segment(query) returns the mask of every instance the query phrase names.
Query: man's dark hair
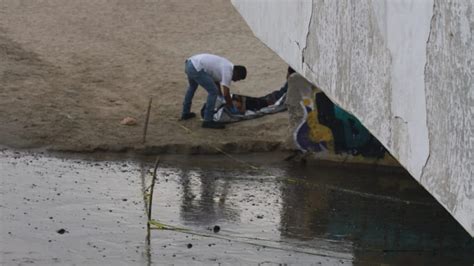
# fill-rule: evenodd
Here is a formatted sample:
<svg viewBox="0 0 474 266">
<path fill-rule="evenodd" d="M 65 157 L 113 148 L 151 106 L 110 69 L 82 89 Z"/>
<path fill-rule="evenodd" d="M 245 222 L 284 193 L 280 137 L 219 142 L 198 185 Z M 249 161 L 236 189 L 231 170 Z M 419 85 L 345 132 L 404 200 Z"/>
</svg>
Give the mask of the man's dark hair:
<svg viewBox="0 0 474 266">
<path fill-rule="evenodd" d="M 232 80 L 235 81 L 241 80 L 245 79 L 247 74 L 247 70 L 246 70 L 245 66 L 239 65 L 234 65 L 233 71 L 233 75 Z"/>
</svg>

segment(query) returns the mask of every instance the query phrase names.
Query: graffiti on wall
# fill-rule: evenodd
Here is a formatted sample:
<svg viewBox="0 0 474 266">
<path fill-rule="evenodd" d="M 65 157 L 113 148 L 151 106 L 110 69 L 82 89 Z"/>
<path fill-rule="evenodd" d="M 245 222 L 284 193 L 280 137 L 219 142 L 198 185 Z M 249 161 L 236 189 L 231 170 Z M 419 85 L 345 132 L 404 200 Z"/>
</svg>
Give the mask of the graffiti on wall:
<svg viewBox="0 0 474 266">
<path fill-rule="evenodd" d="M 304 114 L 301 122 L 297 127 L 294 133 L 294 139 L 297 147 L 304 152 L 332 152 L 336 154 L 340 154 L 361 155 L 365 157 L 380 158 L 384 157 L 386 150 L 381 144 L 360 122 L 357 118 L 336 105 L 321 91 L 317 90 L 309 97 L 305 97 L 300 103 L 304 111 Z"/>
</svg>

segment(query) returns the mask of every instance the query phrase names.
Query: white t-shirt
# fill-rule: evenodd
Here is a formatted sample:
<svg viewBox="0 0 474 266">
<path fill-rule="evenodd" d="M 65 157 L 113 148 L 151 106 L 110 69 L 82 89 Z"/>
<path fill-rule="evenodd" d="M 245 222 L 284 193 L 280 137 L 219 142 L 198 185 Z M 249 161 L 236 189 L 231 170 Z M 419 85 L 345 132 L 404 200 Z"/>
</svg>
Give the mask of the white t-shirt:
<svg viewBox="0 0 474 266">
<path fill-rule="evenodd" d="M 229 88 L 232 80 L 233 68 L 233 64 L 228 60 L 222 57 L 216 55 L 208 54 L 198 54 L 189 58 L 197 71 L 203 70 L 211 76 L 215 82 L 219 82 L 220 84 Z"/>
</svg>

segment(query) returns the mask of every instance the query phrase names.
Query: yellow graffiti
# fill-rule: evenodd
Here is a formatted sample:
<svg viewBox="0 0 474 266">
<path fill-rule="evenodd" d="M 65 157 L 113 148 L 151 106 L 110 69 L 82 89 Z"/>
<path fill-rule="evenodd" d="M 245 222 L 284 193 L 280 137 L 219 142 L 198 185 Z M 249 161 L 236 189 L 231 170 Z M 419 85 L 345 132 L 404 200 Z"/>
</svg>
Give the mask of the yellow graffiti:
<svg viewBox="0 0 474 266">
<path fill-rule="evenodd" d="M 332 132 L 327 126 L 321 125 L 318 121 L 318 114 L 317 109 L 313 103 L 311 99 L 306 98 L 302 100 L 304 105 L 310 107 L 312 111 L 308 112 L 306 122 L 310 130 L 309 136 L 310 140 L 316 143 L 323 141 L 327 143 L 329 149 L 333 149 L 334 145 L 333 137 Z"/>
<path fill-rule="evenodd" d="M 312 102 L 311 99 L 307 98 L 304 98 L 303 101 L 304 106 L 312 107 L 310 106 L 312 106 Z"/>
</svg>

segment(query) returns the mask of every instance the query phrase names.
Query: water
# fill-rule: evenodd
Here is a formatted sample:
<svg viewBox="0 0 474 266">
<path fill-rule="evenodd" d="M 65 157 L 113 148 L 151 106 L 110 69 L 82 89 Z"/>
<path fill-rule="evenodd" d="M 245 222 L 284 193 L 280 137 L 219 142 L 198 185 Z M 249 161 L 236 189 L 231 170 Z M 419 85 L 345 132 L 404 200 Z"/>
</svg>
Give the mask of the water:
<svg viewBox="0 0 474 266">
<path fill-rule="evenodd" d="M 154 158 L 104 154 L 84 155 L 27 153 L 4 150 L 0 152 L 1 193 L 0 204 L 1 215 L 0 250 L 2 265 L 21 265 L 31 263 L 39 265 L 119 265 L 208 264 L 272 265 L 285 264 L 320 265 L 393 265 L 406 264 L 473 265 L 474 241 L 450 215 L 420 186 L 406 174 L 318 167 L 283 162 L 283 154 L 262 154 L 236 158 L 247 161 L 250 165 L 223 156 L 161 156 L 153 199 L 152 218 L 164 225 L 166 229 L 152 230 L 147 241 L 146 216 L 143 189 L 150 185 Z M 213 229 L 217 224 L 220 232 L 214 233 Z"/>
</svg>

